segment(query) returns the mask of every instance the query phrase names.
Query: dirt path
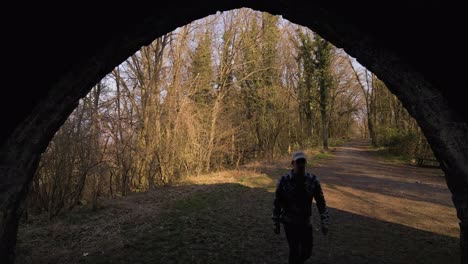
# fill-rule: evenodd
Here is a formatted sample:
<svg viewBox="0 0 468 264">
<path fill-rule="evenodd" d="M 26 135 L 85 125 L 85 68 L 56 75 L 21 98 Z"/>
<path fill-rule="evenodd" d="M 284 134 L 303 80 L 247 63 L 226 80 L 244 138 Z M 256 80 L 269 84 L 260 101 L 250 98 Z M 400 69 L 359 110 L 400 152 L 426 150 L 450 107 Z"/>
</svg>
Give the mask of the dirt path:
<svg viewBox="0 0 468 264">
<path fill-rule="evenodd" d="M 334 159 L 329 160 L 312 169 L 324 183 L 327 194 L 329 206 L 338 209 L 362 215 L 437 233 L 456 237 L 458 233 L 456 215 L 442 171 L 436 168 L 423 168 L 415 166 L 385 162 L 373 155 L 368 140 L 354 140 L 341 147 L 337 148 Z"/>
<path fill-rule="evenodd" d="M 341 237 L 340 241 L 347 243 L 352 241 L 354 249 L 341 249 L 342 253 L 350 252 L 350 255 L 342 254 L 343 259 L 350 258 L 350 263 L 457 263 L 458 222 L 445 181 L 442 170 L 433 168 L 424 168 L 408 165 L 388 163 L 376 157 L 366 140 L 354 140 L 341 147 L 337 148 L 334 158 L 311 169 L 317 174 L 323 183 L 329 207 L 351 214 L 351 221 L 346 218 L 336 217 L 334 224 L 347 226 L 354 231 L 347 232 L 349 237 Z M 356 222 L 354 218 L 361 219 Z"/>
<path fill-rule="evenodd" d="M 229 171 L 191 178 L 176 186 L 162 187 L 151 192 L 132 195 L 128 197 L 105 201 L 102 208 L 94 213 L 83 207 L 48 224 L 37 220 L 21 225 L 19 238 L 18 263 L 242 263 L 287 263 L 287 243 L 283 232 L 278 236 L 273 234 L 271 218 L 273 195 L 276 180 L 288 170 L 289 156 L 273 164 L 255 164 L 236 171 Z M 315 254 L 309 263 L 457 263 L 458 255 L 457 221 L 450 197 L 440 170 L 386 163 L 376 158 L 368 147 L 368 141 L 354 140 L 334 151 L 335 156 L 309 168 L 322 182 L 331 217 L 331 226 L 329 236 L 325 238 L 318 231 L 314 233 Z M 314 227 L 318 229 L 318 210 L 314 209 Z"/>
</svg>

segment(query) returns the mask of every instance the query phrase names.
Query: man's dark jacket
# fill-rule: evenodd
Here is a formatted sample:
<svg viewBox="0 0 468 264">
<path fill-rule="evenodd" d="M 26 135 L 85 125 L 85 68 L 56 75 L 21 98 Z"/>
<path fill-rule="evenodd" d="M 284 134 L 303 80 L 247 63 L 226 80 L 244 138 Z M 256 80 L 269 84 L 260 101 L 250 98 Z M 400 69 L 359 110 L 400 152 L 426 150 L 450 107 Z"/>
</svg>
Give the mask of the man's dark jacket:
<svg viewBox="0 0 468 264">
<path fill-rule="evenodd" d="M 285 224 L 294 224 L 309 223 L 311 214 L 312 199 L 315 199 L 320 214 L 321 224 L 324 226 L 328 225 L 328 218 L 329 218 L 325 200 L 320 183 L 316 175 L 308 173 L 303 177 L 299 177 L 293 176 L 292 170 L 278 180 L 275 194 L 273 214 L 272 218 L 276 223 L 281 222 Z"/>
</svg>

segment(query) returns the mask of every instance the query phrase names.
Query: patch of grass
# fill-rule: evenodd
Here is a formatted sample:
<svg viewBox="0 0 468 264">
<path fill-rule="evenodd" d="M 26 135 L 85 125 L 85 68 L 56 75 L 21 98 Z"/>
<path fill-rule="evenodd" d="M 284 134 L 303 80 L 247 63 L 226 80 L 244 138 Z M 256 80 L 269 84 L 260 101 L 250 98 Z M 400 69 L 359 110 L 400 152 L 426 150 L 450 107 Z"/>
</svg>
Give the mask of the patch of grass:
<svg viewBox="0 0 468 264">
<path fill-rule="evenodd" d="M 411 157 L 407 155 L 399 154 L 392 152 L 387 148 L 383 147 L 373 147 L 371 153 L 372 153 L 377 157 L 391 163 L 398 164 L 413 164 L 415 160 Z"/>
<path fill-rule="evenodd" d="M 329 146 L 331 147 L 335 147 L 340 146 L 344 144 L 350 140 L 347 138 L 330 138 L 329 141 Z"/>
<path fill-rule="evenodd" d="M 283 227 L 280 236 L 273 234 L 271 218 L 274 194 L 270 188 L 276 179 L 287 170 L 290 160 L 289 155 L 279 162 L 197 176 L 177 185 L 158 188 L 150 192 L 135 194 L 122 198 L 106 201 L 100 209 L 94 212 L 86 211 L 70 216 L 59 216 L 55 222 L 45 222 L 22 227 L 19 244 L 21 249 L 17 263 L 23 264 L 28 263 L 40 264 L 45 263 L 165 263 L 222 263 L 226 264 L 249 263 L 265 263 L 278 264 L 287 262 L 287 244 Z M 454 253 L 458 246 L 458 239 L 451 237 L 369 217 L 330 207 L 331 225 L 329 236 L 325 238 L 319 231 L 317 207 L 313 204 L 314 242 L 315 256 L 307 263 L 396 263 L 455 263 L 458 256 Z M 325 193 L 330 204 L 351 199 L 347 193 L 339 195 L 336 188 Z M 321 153 L 315 149 L 308 152 L 312 164 L 316 164 L 334 155 L 328 152 Z"/>
<path fill-rule="evenodd" d="M 310 165 L 317 165 L 319 162 L 334 156 L 331 152 L 318 152 L 314 154 L 313 155 L 312 160 L 308 161 Z"/>
<path fill-rule="evenodd" d="M 185 214 L 192 214 L 206 209 L 222 201 L 224 197 L 224 192 L 221 190 L 216 192 L 209 192 L 209 193 L 201 191 L 195 193 L 191 195 L 185 199 L 178 200 L 172 203 L 166 205 L 166 208 L 162 208 L 168 211 L 178 212 L 182 212 Z"/>
<path fill-rule="evenodd" d="M 167 203 L 161 209 L 161 215 L 156 219 L 141 219 L 124 231 L 126 243 L 124 248 L 120 248 L 113 252 L 107 252 L 105 256 L 91 255 L 86 259 L 91 263 L 142 263 L 265 263 L 284 263 L 286 251 L 285 242 L 273 234 L 271 227 L 271 209 L 272 195 L 264 190 L 231 183 L 232 184 L 214 184 L 205 190 L 195 192 L 181 199 Z M 277 243 L 283 243 L 282 247 Z"/>
</svg>

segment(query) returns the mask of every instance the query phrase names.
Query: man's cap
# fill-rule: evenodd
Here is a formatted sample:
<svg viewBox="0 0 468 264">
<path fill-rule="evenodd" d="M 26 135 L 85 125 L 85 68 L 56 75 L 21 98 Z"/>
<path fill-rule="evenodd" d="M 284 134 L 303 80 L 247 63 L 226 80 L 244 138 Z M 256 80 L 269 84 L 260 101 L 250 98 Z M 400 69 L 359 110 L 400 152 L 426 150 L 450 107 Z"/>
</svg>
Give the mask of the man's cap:
<svg viewBox="0 0 468 264">
<path fill-rule="evenodd" d="M 306 154 L 305 156 L 304 152 L 300 151 L 295 151 L 297 152 L 294 152 L 292 159 L 294 161 L 295 161 L 299 159 L 305 159 L 306 161 Z"/>
</svg>

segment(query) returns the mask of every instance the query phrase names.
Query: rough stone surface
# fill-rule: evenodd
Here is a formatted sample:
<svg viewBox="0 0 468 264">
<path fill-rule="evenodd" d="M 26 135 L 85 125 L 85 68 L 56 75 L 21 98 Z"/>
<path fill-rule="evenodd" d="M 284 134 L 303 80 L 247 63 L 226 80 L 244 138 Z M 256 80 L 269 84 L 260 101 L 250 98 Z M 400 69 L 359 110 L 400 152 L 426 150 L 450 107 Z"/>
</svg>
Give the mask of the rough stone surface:
<svg viewBox="0 0 468 264">
<path fill-rule="evenodd" d="M 173 0 L 155 7 L 151 7 L 134 2 L 123 5 L 116 2 L 100 7 L 82 2 L 48 5 L 40 3 L 9 7 L 10 17 L 2 18 L 3 32 L 2 54 L 6 57 L 2 62 L 9 68 L 0 99 L 0 116 L 2 123 L 0 134 L 0 258 L 13 262 L 17 219 L 21 212 L 21 205 L 40 156 L 56 131 L 75 107 L 79 99 L 84 96 L 97 81 L 133 53 L 159 36 L 194 20 L 220 11 L 246 7 L 281 15 L 293 22 L 310 28 L 337 46 L 343 48 L 381 78 L 416 119 L 430 143 L 446 174 L 447 185 L 453 194 L 453 200 L 463 227 L 467 225 L 468 189 L 468 119 L 466 112 L 465 99 L 459 90 L 466 87 L 464 68 L 457 65 L 467 62 L 465 33 L 466 17 L 460 3 L 445 1 L 382 1 L 370 4 L 365 3 L 330 1 L 316 2 L 308 1 L 260 0 L 256 1 L 202 0 L 188 5 L 179 0 Z M 461 250 L 466 254 L 468 244 L 465 240 Z"/>
</svg>

